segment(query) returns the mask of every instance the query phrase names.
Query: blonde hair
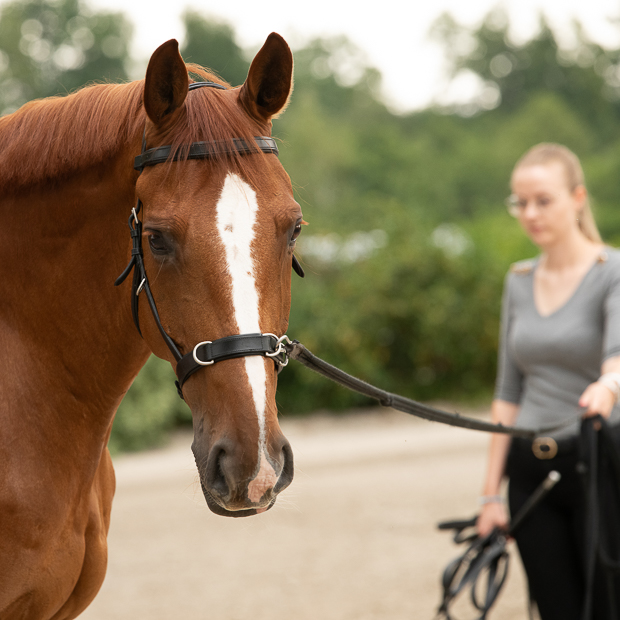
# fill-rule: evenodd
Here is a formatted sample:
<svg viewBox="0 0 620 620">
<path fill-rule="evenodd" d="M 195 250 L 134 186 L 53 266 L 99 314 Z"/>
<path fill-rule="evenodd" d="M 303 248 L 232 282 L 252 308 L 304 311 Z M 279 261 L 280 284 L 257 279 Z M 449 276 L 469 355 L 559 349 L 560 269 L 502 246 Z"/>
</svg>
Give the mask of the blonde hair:
<svg viewBox="0 0 620 620">
<path fill-rule="evenodd" d="M 554 162 L 561 164 L 564 170 L 568 188 L 572 194 L 578 186 L 585 186 L 585 180 L 583 170 L 578 157 L 569 149 L 563 145 L 552 143 L 541 143 L 528 150 L 518 161 L 513 170 L 513 174 L 519 168 L 527 166 L 544 165 Z M 603 243 L 594 218 L 587 193 L 578 220 L 579 228 L 586 238 L 596 243 Z"/>
</svg>

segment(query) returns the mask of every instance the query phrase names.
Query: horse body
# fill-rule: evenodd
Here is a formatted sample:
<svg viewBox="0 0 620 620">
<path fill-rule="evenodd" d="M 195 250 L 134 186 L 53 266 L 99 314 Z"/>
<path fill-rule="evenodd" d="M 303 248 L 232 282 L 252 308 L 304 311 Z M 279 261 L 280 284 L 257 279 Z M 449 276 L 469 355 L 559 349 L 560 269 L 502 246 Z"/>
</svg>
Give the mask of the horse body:
<svg viewBox="0 0 620 620">
<path fill-rule="evenodd" d="M 0 491 L 0 618 L 48 618 L 73 616 L 83 610 L 83 600 L 91 600 L 103 579 L 106 566 L 106 539 L 115 480 L 106 446 L 113 414 L 135 375 L 148 356 L 148 349 L 131 327 L 131 317 L 126 303 L 119 304 L 119 293 L 110 286 L 120 260 L 105 260 L 127 250 L 115 247 L 102 231 L 125 232 L 113 219 L 125 220 L 123 210 L 133 191 L 127 185 L 116 209 L 110 209 L 109 198 L 122 193 L 112 191 L 112 175 L 105 175 L 107 182 L 88 184 L 82 192 L 74 182 L 64 191 L 31 190 L 3 200 L 0 261 L 3 267 L 2 290 L 1 368 Z M 102 245 L 93 246 L 102 237 Z"/>
<path fill-rule="evenodd" d="M 251 330 L 284 334 L 288 321 L 292 248 L 301 213 L 292 196 L 289 179 L 274 156 L 256 153 L 210 161 L 178 161 L 135 173 L 132 159 L 139 153 L 145 126 L 147 146 L 181 143 L 198 127 L 196 139 L 248 138 L 269 133 L 271 117 L 285 106 L 290 88 L 290 50 L 277 35 L 271 35 L 252 65 L 246 84 L 241 89 L 187 94 L 188 74 L 175 41 L 163 45 L 152 57 L 144 84 L 93 86 L 62 100 L 35 102 L 0 121 L 0 265 L 0 347 L 0 585 L 0 618 L 74 619 L 95 596 L 105 576 L 114 473 L 106 445 L 117 406 L 151 351 L 175 364 L 143 299 L 138 309 L 142 339 L 133 322 L 127 286 L 111 286 L 127 261 L 129 239 L 126 222 L 138 195 L 144 205 L 145 263 L 163 326 L 184 354 L 200 340 L 211 340 Z M 183 395 L 192 410 L 195 434 L 193 448 L 207 505 L 217 514 L 244 516 L 267 510 L 292 477 L 292 456 L 278 425 L 275 398 L 277 374 L 271 358 L 254 357 L 225 360 L 194 374 L 183 387 Z"/>
</svg>

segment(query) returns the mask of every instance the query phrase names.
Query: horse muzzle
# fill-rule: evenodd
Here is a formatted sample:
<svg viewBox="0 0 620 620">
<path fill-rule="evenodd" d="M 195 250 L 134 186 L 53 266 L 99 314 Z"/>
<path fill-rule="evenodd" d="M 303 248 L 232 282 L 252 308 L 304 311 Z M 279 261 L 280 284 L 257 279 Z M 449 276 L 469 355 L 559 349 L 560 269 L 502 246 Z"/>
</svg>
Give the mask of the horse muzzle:
<svg viewBox="0 0 620 620">
<path fill-rule="evenodd" d="M 221 516 L 238 517 L 250 516 L 264 512 L 273 506 L 279 493 L 292 483 L 294 468 L 292 450 L 287 440 L 282 435 L 275 448 L 275 457 L 270 455 L 266 447 L 261 449 L 256 463 L 251 465 L 251 474 L 247 475 L 248 465 L 242 458 L 238 458 L 239 447 L 227 440 L 219 440 L 209 451 L 206 461 L 206 465 L 201 468 L 200 463 L 205 463 L 199 447 L 194 443 L 192 447 L 198 468 L 202 489 L 208 506 L 212 512 Z"/>
</svg>

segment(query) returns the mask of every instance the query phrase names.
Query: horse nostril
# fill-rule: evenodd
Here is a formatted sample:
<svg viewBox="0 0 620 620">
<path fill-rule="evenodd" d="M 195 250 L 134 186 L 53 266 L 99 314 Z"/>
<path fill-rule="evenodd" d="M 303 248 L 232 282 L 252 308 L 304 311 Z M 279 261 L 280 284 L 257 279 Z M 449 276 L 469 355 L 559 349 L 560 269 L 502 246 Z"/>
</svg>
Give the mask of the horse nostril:
<svg viewBox="0 0 620 620">
<path fill-rule="evenodd" d="M 289 486 L 293 479 L 294 473 L 294 462 L 292 449 L 288 441 L 284 439 L 281 449 L 283 464 L 282 470 L 277 483 L 274 488 L 274 493 L 276 494 Z"/>
<path fill-rule="evenodd" d="M 205 481 L 209 491 L 214 493 L 221 497 L 228 496 L 230 489 L 225 473 L 225 468 L 224 461 L 227 455 L 226 449 L 222 446 L 215 446 L 212 450 L 208 460 L 207 469 L 205 473 Z"/>
</svg>

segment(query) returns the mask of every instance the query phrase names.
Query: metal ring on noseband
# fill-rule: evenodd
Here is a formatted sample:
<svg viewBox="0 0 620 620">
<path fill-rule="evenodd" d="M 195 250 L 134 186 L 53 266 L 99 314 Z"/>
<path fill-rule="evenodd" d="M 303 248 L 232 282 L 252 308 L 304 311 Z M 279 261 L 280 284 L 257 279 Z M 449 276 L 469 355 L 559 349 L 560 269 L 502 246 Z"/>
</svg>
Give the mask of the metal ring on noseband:
<svg viewBox="0 0 620 620">
<path fill-rule="evenodd" d="M 197 354 L 197 350 L 199 346 L 210 344 L 213 342 L 211 341 L 204 341 L 200 343 L 199 343 L 194 347 L 193 352 L 193 358 L 195 362 L 199 365 L 204 366 L 211 365 L 215 363 L 215 360 L 201 361 L 203 360 L 198 359 Z"/>
<path fill-rule="evenodd" d="M 273 336 L 277 340 L 276 345 L 276 350 L 272 353 L 265 353 L 266 356 L 273 358 L 276 363 L 280 366 L 280 369 L 286 367 L 289 360 L 284 342 L 288 345 L 292 344 L 292 341 L 285 335 L 279 338 L 275 334 L 267 333 L 265 335 Z M 282 356 L 279 359 L 278 356 Z"/>
</svg>

